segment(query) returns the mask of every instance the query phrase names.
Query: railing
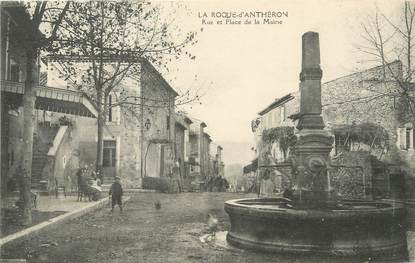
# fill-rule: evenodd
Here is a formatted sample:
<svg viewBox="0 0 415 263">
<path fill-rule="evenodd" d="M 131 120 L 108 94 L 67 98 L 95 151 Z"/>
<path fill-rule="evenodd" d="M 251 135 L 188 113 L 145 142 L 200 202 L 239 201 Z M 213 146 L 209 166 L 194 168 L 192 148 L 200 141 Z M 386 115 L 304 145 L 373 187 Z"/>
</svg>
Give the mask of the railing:
<svg viewBox="0 0 415 263">
<path fill-rule="evenodd" d="M 63 141 L 65 134 L 68 128 L 68 126 L 60 126 L 58 131 L 53 141 L 53 146 L 49 149 L 48 154 L 48 156 L 55 156 L 59 148 L 59 147 Z"/>
<path fill-rule="evenodd" d="M 36 89 L 36 93 L 38 97 L 42 97 L 62 100 L 76 102 L 81 102 L 83 94 L 82 92 L 64 89 L 56 88 L 52 87 L 38 86 Z M 24 90 L 25 84 L 24 82 L 17 82 L 6 80 L 1 80 L 1 90 L 3 91 L 15 93 L 20 94 L 24 94 Z"/>
<path fill-rule="evenodd" d="M 6 80 L 2 80 L 0 81 L 1 91 L 3 91 L 20 94 L 24 94 L 24 83 L 22 82 L 17 82 Z"/>
<path fill-rule="evenodd" d="M 38 86 L 36 89 L 36 96 L 40 98 L 44 98 L 64 101 L 83 104 L 90 112 L 95 118 L 98 114 L 96 107 L 91 100 L 87 95 L 79 91 L 42 86 Z M 24 94 L 24 82 L 15 82 L 7 80 L 0 80 L 1 91 L 9 92 L 17 94 Z"/>
</svg>

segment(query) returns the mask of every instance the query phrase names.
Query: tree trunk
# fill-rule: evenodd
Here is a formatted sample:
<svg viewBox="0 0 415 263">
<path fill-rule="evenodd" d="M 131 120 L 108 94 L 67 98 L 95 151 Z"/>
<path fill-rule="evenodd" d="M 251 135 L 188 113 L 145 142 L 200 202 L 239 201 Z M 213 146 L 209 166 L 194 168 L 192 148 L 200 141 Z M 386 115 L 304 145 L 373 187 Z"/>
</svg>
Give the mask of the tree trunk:
<svg viewBox="0 0 415 263">
<path fill-rule="evenodd" d="M 101 179 L 102 181 L 103 177 L 102 171 L 103 161 L 103 133 L 105 118 L 105 114 L 103 110 L 103 103 L 102 101 L 103 97 L 103 93 L 102 89 L 97 89 L 97 106 L 98 110 L 97 127 L 97 146 L 96 167 L 96 171 L 100 173 Z"/>
<path fill-rule="evenodd" d="M 31 187 L 31 174 L 32 162 L 33 144 L 34 118 L 34 111 L 36 96 L 36 86 L 38 82 L 37 54 L 35 50 L 28 49 L 26 53 L 27 61 L 25 91 L 23 97 L 23 110 L 24 116 L 23 139 L 23 151 L 22 168 L 19 174 L 20 178 L 20 190 L 22 205 L 22 225 L 29 225 L 32 223 L 31 206 L 31 195 L 30 191 Z"/>
</svg>

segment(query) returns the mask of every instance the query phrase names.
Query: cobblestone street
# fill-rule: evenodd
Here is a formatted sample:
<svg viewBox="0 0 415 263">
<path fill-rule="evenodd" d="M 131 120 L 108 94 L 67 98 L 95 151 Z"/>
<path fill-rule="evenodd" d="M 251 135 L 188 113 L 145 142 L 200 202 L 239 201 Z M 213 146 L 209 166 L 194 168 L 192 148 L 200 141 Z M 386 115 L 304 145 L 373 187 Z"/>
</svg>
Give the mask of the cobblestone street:
<svg viewBox="0 0 415 263">
<path fill-rule="evenodd" d="M 203 243 L 199 239 L 207 229 L 206 224 L 207 213 L 215 213 L 219 220 L 219 231 L 228 229 L 229 225 L 228 217 L 223 208 L 223 201 L 235 198 L 249 197 L 249 195 L 230 193 L 188 193 L 175 195 L 155 193 L 135 193 L 126 204 L 124 214 L 120 214 L 117 208 L 112 215 L 108 206 L 93 213 L 46 231 L 28 240 L 15 244 L 11 243 L 4 246 L 1 252 L 2 258 L 25 258 L 30 262 L 176 262 L 330 262 L 334 260 L 309 257 L 305 258 L 298 258 L 267 254 L 252 253 L 235 249 L 230 250 Z M 154 204 L 158 199 L 161 204 L 161 210 L 156 210 Z M 354 262 L 340 259 L 335 262 Z"/>
</svg>

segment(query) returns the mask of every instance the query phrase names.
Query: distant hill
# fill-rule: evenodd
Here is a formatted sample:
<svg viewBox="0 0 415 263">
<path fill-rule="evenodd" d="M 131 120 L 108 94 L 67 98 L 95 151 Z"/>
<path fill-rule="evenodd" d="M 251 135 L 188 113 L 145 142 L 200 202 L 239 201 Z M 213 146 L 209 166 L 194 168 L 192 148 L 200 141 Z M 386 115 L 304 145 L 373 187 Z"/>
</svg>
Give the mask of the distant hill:
<svg viewBox="0 0 415 263">
<path fill-rule="evenodd" d="M 243 142 L 217 141 L 219 142 L 215 142 L 223 147 L 223 160 L 225 164 L 225 167 L 230 164 L 238 164 L 242 165 L 242 167 L 250 163 L 255 157 L 254 152 L 250 148 L 254 147 L 254 143 Z"/>
<path fill-rule="evenodd" d="M 242 164 L 238 164 L 232 163 L 234 164 L 225 164 L 225 178 L 227 178 L 229 182 L 236 182 L 237 178 L 243 175 L 243 166 Z"/>
</svg>

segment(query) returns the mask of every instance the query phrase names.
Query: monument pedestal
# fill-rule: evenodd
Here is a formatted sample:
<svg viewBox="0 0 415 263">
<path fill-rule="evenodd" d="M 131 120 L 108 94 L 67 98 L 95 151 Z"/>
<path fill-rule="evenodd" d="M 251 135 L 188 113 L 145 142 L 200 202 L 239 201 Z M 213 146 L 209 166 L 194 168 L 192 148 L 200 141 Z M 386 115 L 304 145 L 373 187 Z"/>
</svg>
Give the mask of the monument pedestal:
<svg viewBox="0 0 415 263">
<path fill-rule="evenodd" d="M 323 130 L 318 130 L 302 129 L 297 135 L 297 142 L 294 148 L 294 166 L 296 166 L 294 180 L 294 201 L 303 204 L 324 203 L 329 201 L 334 195 L 330 188 L 329 178 L 327 172 L 327 167 L 329 164 L 329 155 L 332 148 L 333 137 Z"/>
</svg>

